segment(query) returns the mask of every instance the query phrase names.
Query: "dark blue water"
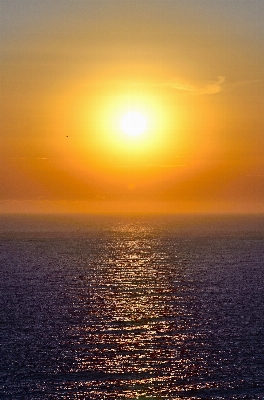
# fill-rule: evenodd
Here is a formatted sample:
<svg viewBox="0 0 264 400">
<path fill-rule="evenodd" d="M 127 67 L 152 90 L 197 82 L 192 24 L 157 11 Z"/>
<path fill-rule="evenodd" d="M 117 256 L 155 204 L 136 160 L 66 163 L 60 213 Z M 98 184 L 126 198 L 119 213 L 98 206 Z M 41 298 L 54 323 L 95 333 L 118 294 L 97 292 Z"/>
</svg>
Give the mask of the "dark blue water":
<svg viewBox="0 0 264 400">
<path fill-rule="evenodd" d="M 264 399 L 264 216 L 158 216 L 154 217 L 28 216 L 2 216 L 0 236 L 1 264 L 0 303 L 0 399 L 224 399 Z"/>
</svg>

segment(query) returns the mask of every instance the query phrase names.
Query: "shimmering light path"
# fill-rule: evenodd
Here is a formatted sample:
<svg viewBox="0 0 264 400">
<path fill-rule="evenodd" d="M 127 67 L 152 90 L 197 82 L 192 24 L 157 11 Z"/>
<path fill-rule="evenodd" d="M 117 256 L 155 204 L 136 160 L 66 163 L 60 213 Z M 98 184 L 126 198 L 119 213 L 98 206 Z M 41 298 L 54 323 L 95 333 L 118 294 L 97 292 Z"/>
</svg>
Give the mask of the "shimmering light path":
<svg viewBox="0 0 264 400">
<path fill-rule="evenodd" d="M 48 219 L 37 217 L 25 218 L 9 217 L 3 220 L 2 231 L 1 328 L 2 358 L 0 396 L 4 399 L 234 399 L 261 399 L 264 395 L 264 326 L 263 219 L 255 218 L 165 218 L 71 218 L 55 217 Z"/>
</svg>

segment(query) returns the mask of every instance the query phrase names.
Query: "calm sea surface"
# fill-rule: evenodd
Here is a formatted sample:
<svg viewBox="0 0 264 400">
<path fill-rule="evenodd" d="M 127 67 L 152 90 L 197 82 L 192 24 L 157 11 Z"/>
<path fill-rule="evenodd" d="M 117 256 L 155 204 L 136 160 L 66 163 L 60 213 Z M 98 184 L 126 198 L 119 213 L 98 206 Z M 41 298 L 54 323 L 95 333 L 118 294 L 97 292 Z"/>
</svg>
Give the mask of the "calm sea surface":
<svg viewBox="0 0 264 400">
<path fill-rule="evenodd" d="M 13 400 L 24 399 L 200 399 L 264 399 L 264 216 L 114 216 L 110 217 L 74 216 L 17 216 L 0 216 L 0 263 L 0 398 Z"/>
</svg>

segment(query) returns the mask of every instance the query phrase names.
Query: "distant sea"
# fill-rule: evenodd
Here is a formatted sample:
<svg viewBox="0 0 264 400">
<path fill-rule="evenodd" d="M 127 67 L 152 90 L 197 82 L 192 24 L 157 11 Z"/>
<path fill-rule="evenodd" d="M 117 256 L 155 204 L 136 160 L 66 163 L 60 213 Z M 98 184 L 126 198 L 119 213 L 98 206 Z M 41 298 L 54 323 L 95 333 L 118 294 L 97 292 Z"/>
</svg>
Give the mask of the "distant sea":
<svg viewBox="0 0 264 400">
<path fill-rule="evenodd" d="M 0 398 L 13 400 L 44 399 L 113 399 L 264 399 L 264 215 L 143 216 L 31 215 L 1 215 L 0 220 Z"/>
</svg>

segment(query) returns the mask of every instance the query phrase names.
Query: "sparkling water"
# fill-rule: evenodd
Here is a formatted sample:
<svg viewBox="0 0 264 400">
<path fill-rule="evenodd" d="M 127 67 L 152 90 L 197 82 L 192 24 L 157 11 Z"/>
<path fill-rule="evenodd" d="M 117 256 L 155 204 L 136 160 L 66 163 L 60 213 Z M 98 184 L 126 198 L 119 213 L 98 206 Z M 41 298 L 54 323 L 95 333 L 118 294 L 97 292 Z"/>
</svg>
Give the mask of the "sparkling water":
<svg viewBox="0 0 264 400">
<path fill-rule="evenodd" d="M 0 345 L 0 399 L 24 399 L 260 399 L 264 398 L 264 216 L 98 216 L 72 215 L 62 216 L 2 215 L 1 220 Z"/>
</svg>

